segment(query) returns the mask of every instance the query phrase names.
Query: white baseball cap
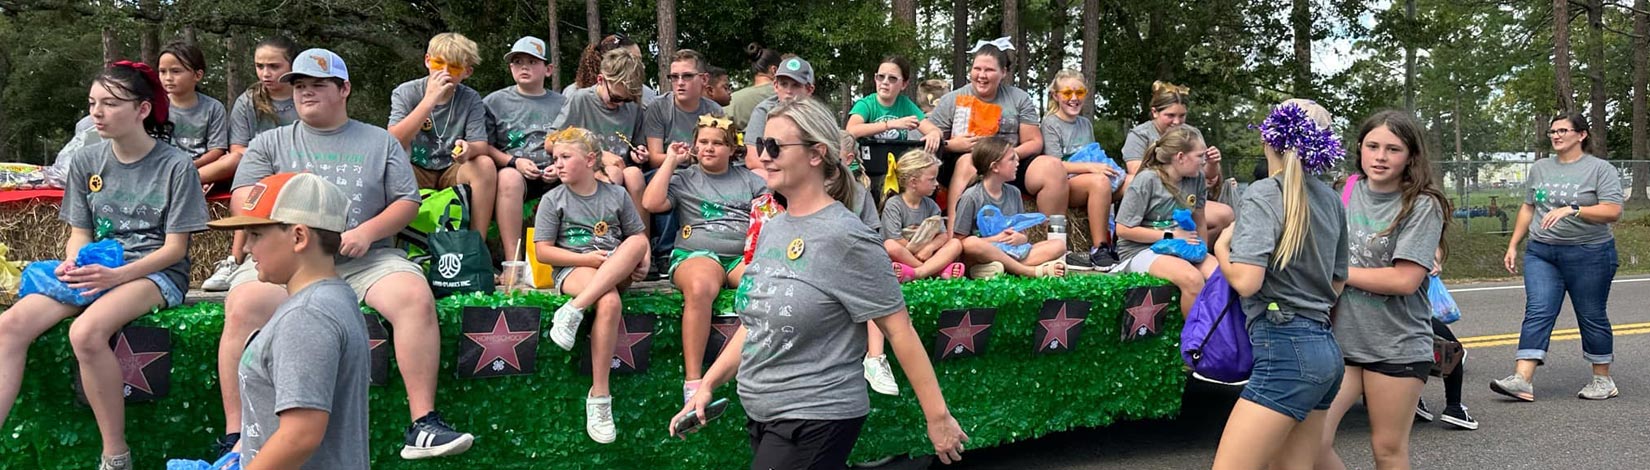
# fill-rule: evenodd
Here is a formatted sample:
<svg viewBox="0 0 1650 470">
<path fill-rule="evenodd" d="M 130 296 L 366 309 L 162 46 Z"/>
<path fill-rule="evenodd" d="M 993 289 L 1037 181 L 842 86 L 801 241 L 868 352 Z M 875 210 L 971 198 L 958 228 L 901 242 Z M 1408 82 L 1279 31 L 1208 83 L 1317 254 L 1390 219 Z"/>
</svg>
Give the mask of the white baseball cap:
<svg viewBox="0 0 1650 470">
<path fill-rule="evenodd" d="M 543 40 L 533 36 L 526 36 L 517 40 L 510 51 L 504 56 L 504 60 L 508 63 L 515 54 L 526 54 L 540 60 L 548 62 L 545 43 Z"/>
<path fill-rule="evenodd" d="M 336 78 L 348 81 L 349 79 L 347 67 L 343 59 L 336 54 L 328 50 L 319 48 L 313 48 L 304 51 L 297 56 L 292 65 L 292 70 L 278 78 L 282 82 L 289 82 L 301 77 L 326 78 Z"/>
</svg>

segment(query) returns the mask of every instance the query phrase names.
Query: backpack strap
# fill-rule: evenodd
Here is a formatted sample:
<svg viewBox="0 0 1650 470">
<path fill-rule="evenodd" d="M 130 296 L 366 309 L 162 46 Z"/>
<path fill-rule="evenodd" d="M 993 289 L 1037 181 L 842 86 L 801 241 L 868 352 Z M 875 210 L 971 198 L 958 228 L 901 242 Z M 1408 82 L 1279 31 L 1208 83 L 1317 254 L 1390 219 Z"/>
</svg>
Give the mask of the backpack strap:
<svg viewBox="0 0 1650 470">
<path fill-rule="evenodd" d="M 1344 184 L 1341 199 L 1344 208 L 1345 207 L 1349 206 L 1350 201 L 1355 185 L 1359 178 L 1358 174 L 1354 173 L 1348 177 Z"/>
</svg>

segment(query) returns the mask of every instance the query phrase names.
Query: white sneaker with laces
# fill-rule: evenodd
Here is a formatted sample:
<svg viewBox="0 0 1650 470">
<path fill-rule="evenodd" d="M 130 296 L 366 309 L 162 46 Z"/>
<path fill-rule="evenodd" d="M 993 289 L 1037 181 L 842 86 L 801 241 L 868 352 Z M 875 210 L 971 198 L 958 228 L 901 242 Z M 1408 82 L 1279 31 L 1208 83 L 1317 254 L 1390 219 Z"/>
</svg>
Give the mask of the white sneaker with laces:
<svg viewBox="0 0 1650 470">
<path fill-rule="evenodd" d="M 552 326 L 550 333 L 551 338 L 556 345 L 565 350 L 571 350 L 575 344 L 577 332 L 584 316 L 583 310 L 572 306 L 568 303 L 564 303 L 553 315 Z"/>
<path fill-rule="evenodd" d="M 864 376 L 873 391 L 886 395 L 899 396 L 899 390 L 896 380 L 893 375 L 886 355 L 865 358 L 863 362 L 864 370 Z"/>
<path fill-rule="evenodd" d="M 216 263 L 214 273 L 206 280 L 202 284 L 202 290 L 210 292 L 221 292 L 229 290 L 231 286 L 230 282 L 233 274 L 239 268 L 239 264 L 232 256 Z"/>
<path fill-rule="evenodd" d="M 601 397 L 586 397 L 587 433 L 594 441 L 604 444 L 613 443 L 616 439 L 616 428 L 612 415 L 612 399 L 610 395 Z"/>
</svg>

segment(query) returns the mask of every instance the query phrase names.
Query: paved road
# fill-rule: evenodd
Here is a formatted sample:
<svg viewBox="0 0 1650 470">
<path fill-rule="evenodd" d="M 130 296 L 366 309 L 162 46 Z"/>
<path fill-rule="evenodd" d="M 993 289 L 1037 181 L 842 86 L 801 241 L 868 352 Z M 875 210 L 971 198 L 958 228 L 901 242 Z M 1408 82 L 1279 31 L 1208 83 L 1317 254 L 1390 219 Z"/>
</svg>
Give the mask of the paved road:
<svg viewBox="0 0 1650 470">
<path fill-rule="evenodd" d="M 1574 395 L 1591 377 L 1581 355 L 1579 339 L 1554 339 L 1546 366 L 1537 371 L 1535 403 L 1514 403 L 1488 390 L 1487 382 L 1511 372 L 1516 335 L 1509 342 L 1487 339 L 1469 348 L 1464 402 L 1482 426 L 1478 431 L 1451 430 L 1438 423 L 1417 423 L 1411 443 L 1415 469 L 1650 469 L 1650 381 L 1644 365 L 1650 354 L 1650 333 L 1650 315 L 1650 277 L 1619 278 L 1613 286 L 1609 312 L 1617 330 L 1614 374 L 1623 396 L 1600 402 L 1578 400 Z M 979 470 L 988 469 L 1208 469 L 1237 391 L 1193 383 L 1185 393 L 1183 414 L 1177 419 L 1118 424 L 1108 428 L 1071 431 L 990 449 L 971 450 L 961 463 L 947 467 L 936 463 L 931 468 Z M 1451 327 L 1461 338 L 1516 334 L 1522 320 L 1524 297 L 1521 282 L 1452 286 L 1465 318 Z M 1352 469 L 1373 469 L 1367 419 L 1357 407 L 1342 424 L 1335 448 Z M 1442 381 L 1430 380 L 1423 395 L 1432 403 L 1443 403 Z M 1576 328 L 1574 315 L 1567 305 L 1556 327 L 1560 330 Z"/>
</svg>

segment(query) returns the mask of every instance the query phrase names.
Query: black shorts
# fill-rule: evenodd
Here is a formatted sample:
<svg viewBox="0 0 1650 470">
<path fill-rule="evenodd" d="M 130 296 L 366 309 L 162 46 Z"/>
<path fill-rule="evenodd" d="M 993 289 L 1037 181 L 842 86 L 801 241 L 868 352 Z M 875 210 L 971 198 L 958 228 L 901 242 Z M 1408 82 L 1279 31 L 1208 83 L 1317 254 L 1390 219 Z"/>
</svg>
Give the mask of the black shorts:
<svg viewBox="0 0 1650 470">
<path fill-rule="evenodd" d="M 1344 364 L 1351 367 L 1359 367 L 1372 372 L 1397 378 L 1416 378 L 1425 383 L 1431 371 L 1433 362 L 1429 361 L 1406 363 L 1381 362 L 1361 363 L 1345 359 Z"/>
<path fill-rule="evenodd" d="M 1021 190 L 1022 194 L 1028 196 L 1033 196 L 1027 185 L 1027 172 L 1031 163 L 1039 159 L 1046 158 L 1054 158 L 1056 157 L 1045 155 L 1036 155 L 1030 158 L 1022 158 L 1018 167 L 1016 178 L 1009 183 Z"/>
<path fill-rule="evenodd" d="M 753 459 L 750 466 L 751 470 L 840 470 L 845 468 L 850 453 L 862 429 L 866 418 L 861 417 L 845 420 L 780 420 L 764 423 L 747 418 L 747 430 L 753 455 Z"/>
</svg>

